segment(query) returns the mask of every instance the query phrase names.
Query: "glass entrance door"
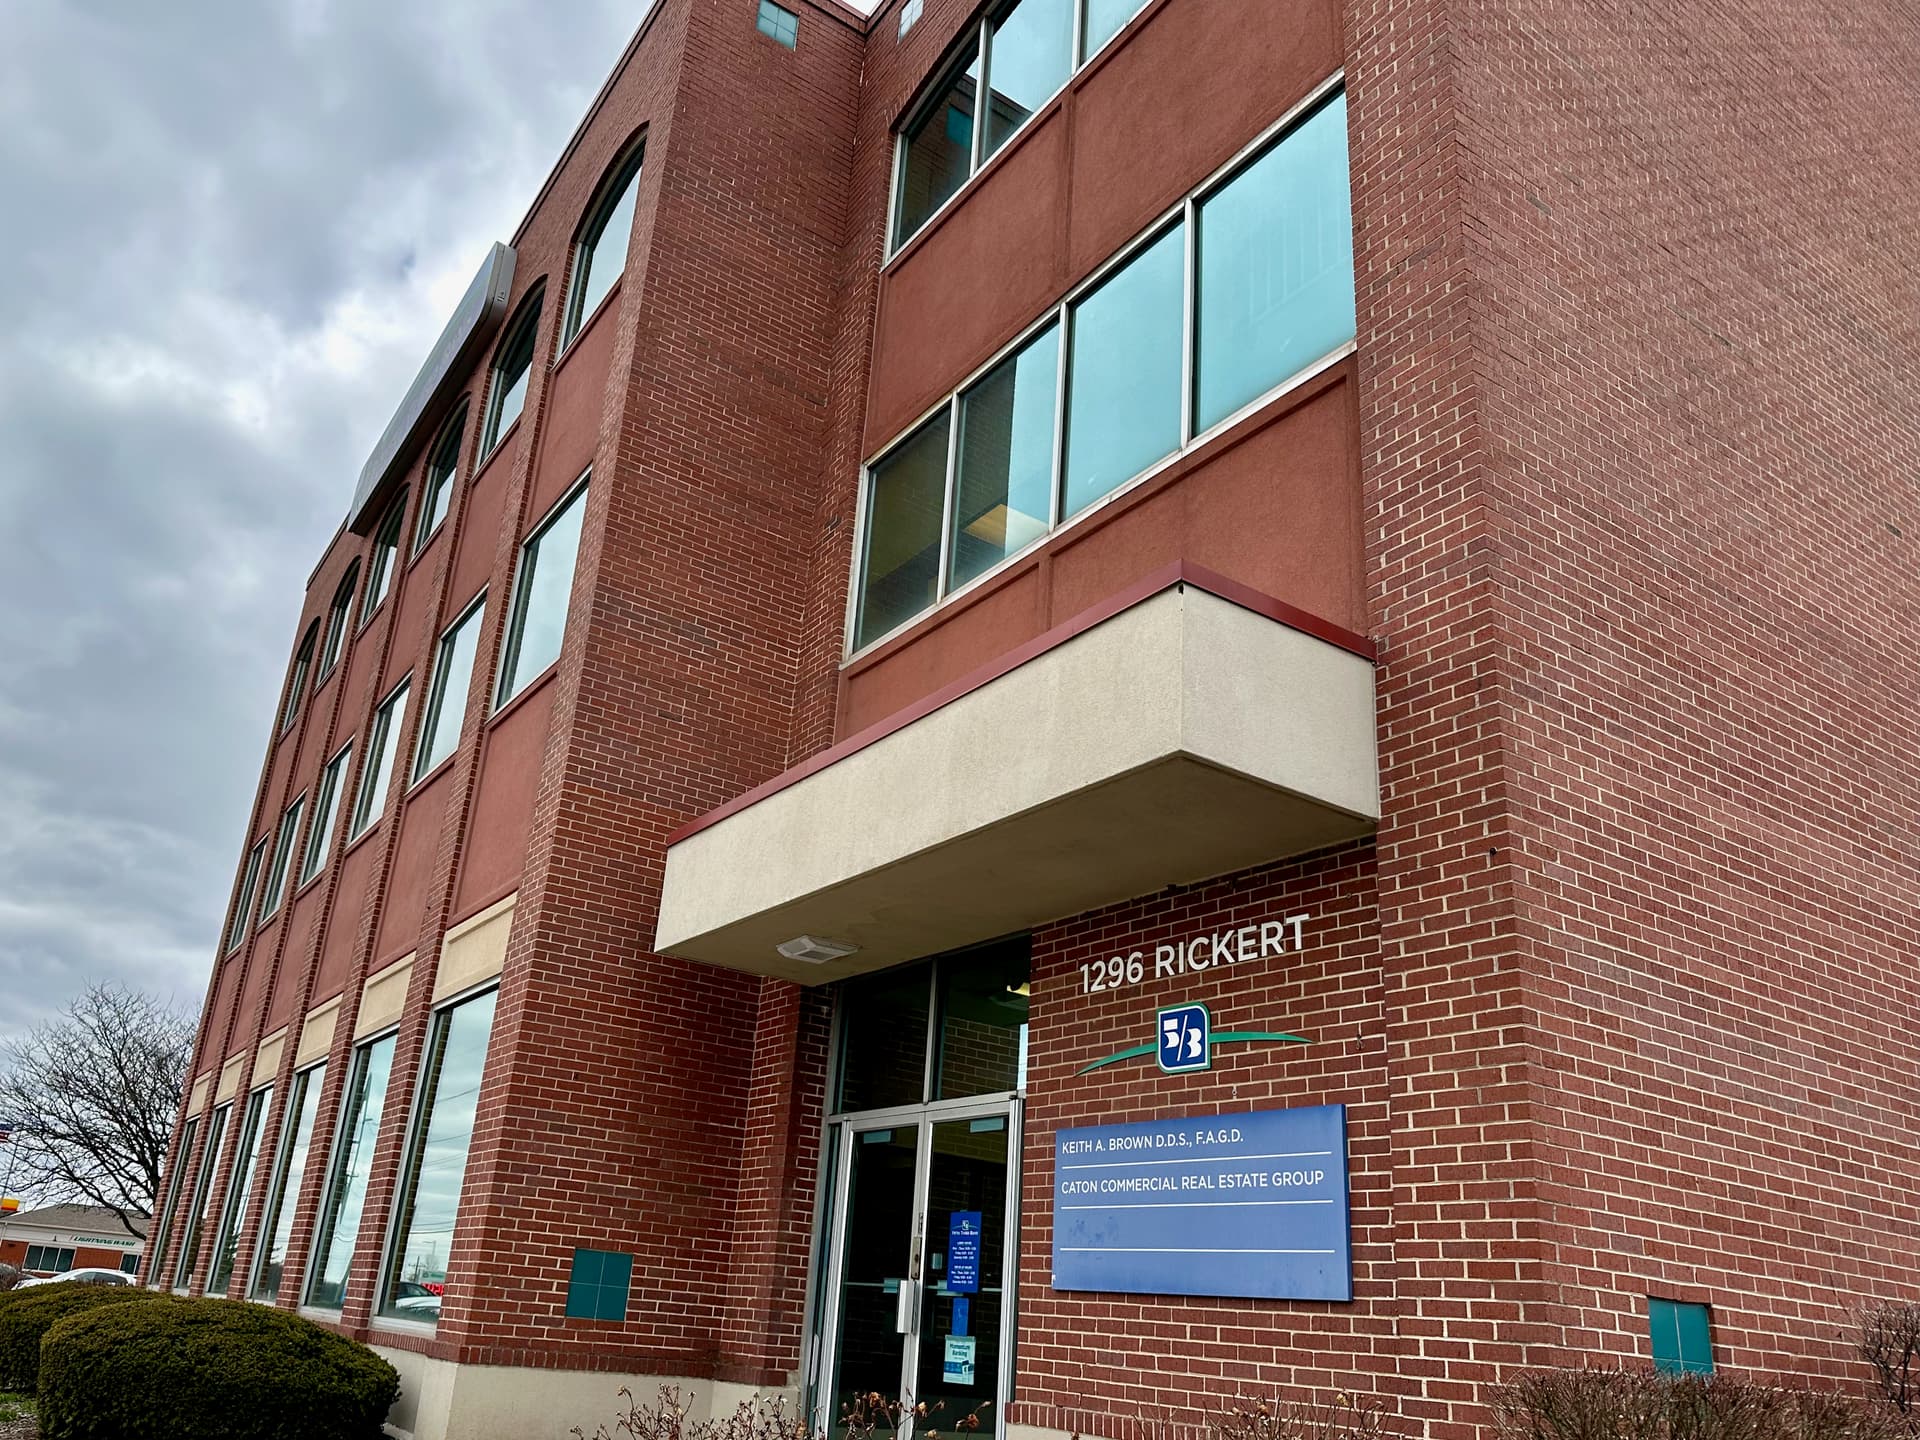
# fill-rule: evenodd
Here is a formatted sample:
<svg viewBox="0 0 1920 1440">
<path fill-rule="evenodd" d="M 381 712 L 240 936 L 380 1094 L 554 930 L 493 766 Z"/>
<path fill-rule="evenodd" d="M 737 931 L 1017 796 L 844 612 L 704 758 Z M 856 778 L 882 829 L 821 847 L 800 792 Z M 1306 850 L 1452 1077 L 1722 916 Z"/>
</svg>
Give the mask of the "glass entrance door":
<svg viewBox="0 0 1920 1440">
<path fill-rule="evenodd" d="M 1018 1101 L 998 1096 L 989 1102 L 952 1102 L 878 1115 L 846 1116 L 839 1128 L 826 1272 L 828 1286 L 815 1403 L 815 1423 L 833 1435 L 842 1432 L 841 1416 L 851 1396 L 870 1392 L 935 1409 L 931 1427 L 950 1432 L 968 1413 L 979 1413 L 979 1435 L 1000 1435 L 1012 1337 L 1014 1232 L 1010 1222 L 1017 1218 Z"/>
</svg>

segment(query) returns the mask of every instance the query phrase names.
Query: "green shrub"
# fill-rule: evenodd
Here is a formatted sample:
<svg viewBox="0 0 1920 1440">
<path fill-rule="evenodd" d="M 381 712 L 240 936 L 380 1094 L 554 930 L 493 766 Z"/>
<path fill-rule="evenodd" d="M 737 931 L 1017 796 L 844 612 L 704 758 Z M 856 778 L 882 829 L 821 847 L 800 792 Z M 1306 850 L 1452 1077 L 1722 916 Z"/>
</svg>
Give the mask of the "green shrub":
<svg viewBox="0 0 1920 1440">
<path fill-rule="evenodd" d="M 39 1421 L 42 1440 L 332 1440 L 378 1440 L 386 1414 L 399 1391 L 399 1374 L 369 1348 L 291 1313 L 239 1300 L 173 1300 L 76 1315 L 51 1329 L 43 1346 L 39 1391 Z"/>
<path fill-rule="evenodd" d="M 1901 1433 L 1895 1420 L 1847 1396 L 1780 1387 L 1729 1376 L 1673 1376 L 1638 1370 L 1529 1372 L 1496 1387 L 1491 1398 L 1498 1440 L 1892 1440 Z"/>
<path fill-rule="evenodd" d="M 12 1292 L 0 1306 L 0 1389 L 31 1393 L 35 1388 L 39 1369 L 41 1342 L 51 1325 L 70 1315 L 104 1306 L 120 1306 L 132 1302 L 155 1298 L 137 1287 L 105 1287 L 68 1283 Z"/>
</svg>

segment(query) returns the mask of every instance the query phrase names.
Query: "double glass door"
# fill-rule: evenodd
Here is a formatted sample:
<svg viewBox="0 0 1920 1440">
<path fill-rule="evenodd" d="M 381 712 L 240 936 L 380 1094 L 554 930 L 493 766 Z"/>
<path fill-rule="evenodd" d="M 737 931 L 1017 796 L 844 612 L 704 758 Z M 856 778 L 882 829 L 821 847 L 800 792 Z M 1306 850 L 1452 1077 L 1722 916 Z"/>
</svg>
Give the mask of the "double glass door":
<svg viewBox="0 0 1920 1440">
<path fill-rule="evenodd" d="M 1011 1387 L 1018 1252 L 1020 1097 L 1025 1087 L 1029 949 L 1023 937 L 845 982 L 839 993 L 834 1097 L 824 1159 L 823 1223 L 816 1246 L 809 1376 L 813 1419 L 819 1430 L 838 1436 L 851 1397 L 870 1394 L 929 1410 L 926 1428 L 949 1432 L 975 1414 L 980 1435 L 999 1436 Z"/>
<path fill-rule="evenodd" d="M 929 1407 L 928 1427 L 950 1432 L 968 1414 L 977 1414 L 979 1435 L 1001 1434 L 1012 1338 L 1012 1269 L 1018 1258 L 1011 1219 L 1017 1216 L 1018 1101 L 1001 1098 L 983 1103 L 957 1102 L 845 1117 L 837 1128 L 826 1295 L 815 1420 L 820 1428 L 837 1435 L 850 1397 L 868 1393 Z"/>
</svg>

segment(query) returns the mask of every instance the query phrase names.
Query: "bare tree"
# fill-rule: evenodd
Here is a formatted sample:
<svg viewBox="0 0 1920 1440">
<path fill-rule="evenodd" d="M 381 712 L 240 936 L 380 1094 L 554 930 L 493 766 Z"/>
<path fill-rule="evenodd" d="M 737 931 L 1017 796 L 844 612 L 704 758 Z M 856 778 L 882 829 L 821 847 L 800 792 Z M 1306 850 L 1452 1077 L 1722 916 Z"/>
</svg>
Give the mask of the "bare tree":
<svg viewBox="0 0 1920 1440">
<path fill-rule="evenodd" d="M 1859 1315 L 1859 1352 L 1873 1370 L 1878 1389 L 1912 1432 L 1920 1436 L 1920 1303 L 1883 1301 L 1868 1305 Z"/>
<path fill-rule="evenodd" d="M 111 1209 L 130 1234 L 137 1234 L 132 1221 L 152 1215 L 170 1135 L 194 1041 L 195 1022 L 144 994 L 111 984 L 96 984 L 78 998 L 61 1018 L 48 1022 L 0 1050 L 0 1117 L 13 1122 L 15 1185 L 47 1203 L 88 1203 Z"/>
</svg>

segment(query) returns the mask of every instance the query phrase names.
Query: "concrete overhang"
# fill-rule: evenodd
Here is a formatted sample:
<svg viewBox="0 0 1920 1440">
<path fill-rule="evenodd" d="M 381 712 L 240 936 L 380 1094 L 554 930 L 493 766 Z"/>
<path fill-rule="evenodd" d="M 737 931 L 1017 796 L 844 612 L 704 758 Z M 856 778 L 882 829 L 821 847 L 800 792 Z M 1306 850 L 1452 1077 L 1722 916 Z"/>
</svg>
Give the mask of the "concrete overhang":
<svg viewBox="0 0 1920 1440">
<path fill-rule="evenodd" d="M 1193 567 L 1175 566 L 961 682 L 685 827 L 669 843 L 655 947 L 661 953 L 815 985 L 1003 935 L 1143 895 L 1369 835 L 1379 818 L 1373 657 L 1367 641 Z M 783 958 L 775 947 L 803 935 L 859 947 L 823 965 Z"/>
</svg>

